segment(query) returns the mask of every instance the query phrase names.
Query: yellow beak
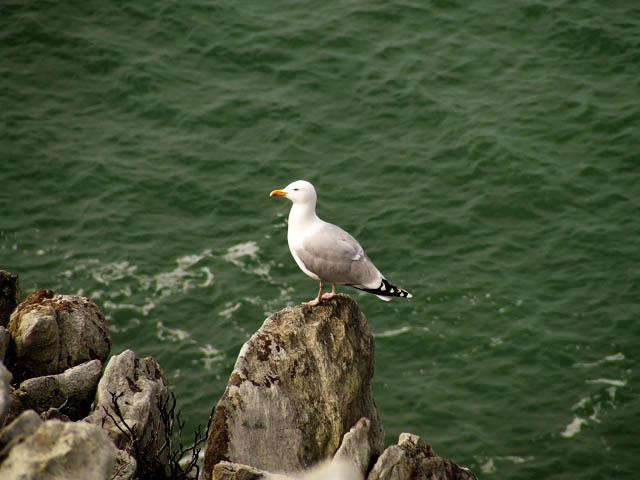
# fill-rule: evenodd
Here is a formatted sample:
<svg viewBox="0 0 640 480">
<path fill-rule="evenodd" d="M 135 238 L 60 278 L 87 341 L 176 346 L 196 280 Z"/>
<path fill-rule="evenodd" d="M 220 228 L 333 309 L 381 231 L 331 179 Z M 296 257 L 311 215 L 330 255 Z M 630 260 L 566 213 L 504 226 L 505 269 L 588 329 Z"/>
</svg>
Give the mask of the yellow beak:
<svg viewBox="0 0 640 480">
<path fill-rule="evenodd" d="M 283 190 L 279 190 L 279 189 L 271 191 L 269 196 L 272 197 L 280 197 L 288 195 L 286 194 L 288 193 Z"/>
</svg>

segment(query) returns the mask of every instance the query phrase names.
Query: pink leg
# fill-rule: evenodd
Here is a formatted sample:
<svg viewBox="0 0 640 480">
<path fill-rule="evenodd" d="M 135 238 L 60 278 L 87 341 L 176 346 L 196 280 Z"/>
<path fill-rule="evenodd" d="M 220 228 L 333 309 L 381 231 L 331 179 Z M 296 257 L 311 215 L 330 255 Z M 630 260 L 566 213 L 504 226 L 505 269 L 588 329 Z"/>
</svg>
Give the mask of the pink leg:
<svg viewBox="0 0 640 480">
<path fill-rule="evenodd" d="M 337 284 L 333 283 L 331 292 L 327 293 L 324 293 L 321 298 L 324 300 L 328 300 L 334 298 L 336 295 L 336 285 Z"/>
<path fill-rule="evenodd" d="M 318 293 L 315 299 L 305 302 L 305 304 L 311 306 L 315 306 L 319 304 L 322 298 L 323 293 L 324 289 L 324 283 L 320 280 L 320 285 Z"/>
</svg>

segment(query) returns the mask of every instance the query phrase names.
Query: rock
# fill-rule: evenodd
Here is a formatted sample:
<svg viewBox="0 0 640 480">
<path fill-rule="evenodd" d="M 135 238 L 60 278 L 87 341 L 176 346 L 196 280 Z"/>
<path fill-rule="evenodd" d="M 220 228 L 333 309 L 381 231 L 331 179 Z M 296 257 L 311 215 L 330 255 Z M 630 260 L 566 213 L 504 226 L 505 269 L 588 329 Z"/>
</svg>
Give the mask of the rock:
<svg viewBox="0 0 640 480">
<path fill-rule="evenodd" d="M 111 345 L 111 340 L 103 315 L 95 304 L 84 297 L 63 295 L 55 295 L 49 290 L 37 290 L 18 306 L 11 316 L 9 328 L 13 341 L 8 353 L 7 362 L 10 369 L 19 381 L 33 377 L 60 373 L 69 368 L 94 359 L 104 362 L 108 355 Z"/>
<path fill-rule="evenodd" d="M 333 458 L 333 462 L 350 462 L 360 474 L 362 476 L 366 475 L 371 458 L 371 446 L 369 442 L 369 434 L 371 422 L 366 418 L 361 418 L 351 430 L 344 435 L 341 445 Z"/>
<path fill-rule="evenodd" d="M 35 431 L 13 444 L 4 460 L 0 465 L 0 478 L 7 479 L 52 480 L 110 480 L 115 459 L 115 448 L 105 433 L 100 428 L 86 423 L 64 422 L 57 420 L 49 420 L 40 424 Z"/>
<path fill-rule="evenodd" d="M 0 326 L 0 361 L 4 363 L 6 355 L 10 344 L 10 334 L 7 328 Z"/>
<path fill-rule="evenodd" d="M 345 295 L 338 295 L 335 299 L 314 307 L 300 305 L 284 309 L 267 318 L 261 327 L 242 347 L 225 391 L 215 410 L 205 452 L 203 479 L 209 479 L 216 464 L 223 460 L 246 464 L 265 471 L 292 472 L 304 469 L 333 455 L 340 445 L 343 436 L 362 416 L 370 419 L 370 434 L 371 455 L 377 455 L 383 450 L 383 430 L 374 403 L 370 386 L 374 361 L 374 345 L 367 321 L 355 302 Z"/>
<path fill-rule="evenodd" d="M 366 480 L 476 480 L 475 476 L 468 470 L 440 457 L 436 456 L 431 447 L 423 442 L 419 436 L 407 433 L 402 433 L 399 438 L 398 444 L 388 447 L 378 459 L 368 476 Z"/>
<path fill-rule="evenodd" d="M 11 373 L 7 370 L 1 359 L 0 361 L 0 418 L 2 418 L 6 410 L 8 410 L 10 400 L 9 395 L 10 390 L 12 377 Z M 0 422 L 0 427 L 2 424 Z"/>
<path fill-rule="evenodd" d="M 0 429 L 3 426 L 8 424 L 20 415 L 25 409 L 15 392 L 17 391 L 11 386 L 9 386 L 8 391 L 8 400 L 5 406 L 5 410 L 4 414 L 0 415 Z"/>
<path fill-rule="evenodd" d="M 32 410 L 27 410 L 22 413 L 3 429 L 0 432 L 0 463 L 7 457 L 10 450 L 14 445 L 23 441 L 27 437 L 35 432 L 43 422 L 37 413 Z"/>
<path fill-rule="evenodd" d="M 260 480 L 264 479 L 269 475 L 267 472 L 261 471 L 245 465 L 224 461 L 223 461 L 214 466 L 213 477 L 214 480 Z"/>
<path fill-rule="evenodd" d="M 102 371 L 102 363 L 96 359 L 68 369 L 60 374 L 33 378 L 23 381 L 15 393 L 26 408 L 34 409 L 39 413 L 47 412 L 51 408 L 56 409 L 73 420 L 78 420 L 88 415 Z"/>
<path fill-rule="evenodd" d="M 84 421 L 103 427 L 119 449 L 130 447 L 130 437 L 125 433 L 135 429 L 140 449 L 145 452 L 145 460 L 156 461 L 165 469 L 168 464 L 168 449 L 161 450 L 166 437 L 166 429 L 161 419 L 160 406 L 166 404 L 169 394 L 166 378 L 156 361 L 150 357 L 140 359 L 129 349 L 112 357 L 106 367 L 97 389 L 94 410 Z M 115 409 L 113 395 L 117 396 L 122 418 L 118 419 L 118 414 Z M 144 459 L 137 458 L 138 464 Z M 127 427 L 122 423 L 122 419 L 126 422 Z"/>
<path fill-rule="evenodd" d="M 352 463 L 339 461 L 323 462 L 307 470 L 294 473 L 290 476 L 272 473 L 260 470 L 246 465 L 223 461 L 214 466 L 213 473 L 213 480 L 362 480 L 362 476 L 358 473 Z"/>
<path fill-rule="evenodd" d="M 0 326 L 5 326 L 8 324 L 10 316 L 18 303 L 19 295 L 19 288 L 18 275 L 13 273 L 2 270 L 0 270 Z"/>
<path fill-rule="evenodd" d="M 133 480 L 136 473 L 137 467 L 137 463 L 136 459 L 124 450 L 116 450 L 116 455 L 115 464 L 111 480 Z"/>
</svg>

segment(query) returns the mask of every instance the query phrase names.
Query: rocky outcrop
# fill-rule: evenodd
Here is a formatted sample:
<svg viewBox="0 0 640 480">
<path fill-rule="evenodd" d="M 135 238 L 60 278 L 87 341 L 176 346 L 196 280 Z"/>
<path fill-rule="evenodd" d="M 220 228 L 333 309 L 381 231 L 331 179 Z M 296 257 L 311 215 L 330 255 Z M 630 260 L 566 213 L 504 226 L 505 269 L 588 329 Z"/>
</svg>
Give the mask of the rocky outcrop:
<svg viewBox="0 0 640 480">
<path fill-rule="evenodd" d="M 5 326 L 8 324 L 10 316 L 17 304 L 19 299 L 19 292 L 18 275 L 13 273 L 2 270 L 0 270 L 0 326 Z"/>
<path fill-rule="evenodd" d="M 11 387 L 10 383 L 12 378 L 11 373 L 6 368 L 0 359 L 0 419 L 2 418 L 9 406 L 10 399 L 9 395 Z M 0 427 L 2 426 L 2 422 L 0 421 Z"/>
<path fill-rule="evenodd" d="M 104 431 L 97 427 L 86 423 L 64 422 L 57 420 L 42 422 L 34 429 L 35 418 L 32 414 L 32 421 L 27 428 L 22 430 L 20 441 L 13 442 L 0 466 L 0 478 L 7 479 L 52 480 L 110 480 L 115 458 L 115 448 Z"/>
<path fill-rule="evenodd" d="M 222 398 L 217 405 L 209 427 L 202 479 L 233 480 L 467 480 L 476 479 L 471 472 L 437 455 L 416 435 L 402 434 L 398 443 L 383 451 L 383 429 L 374 404 L 370 384 L 373 373 L 373 339 L 366 320 L 353 300 L 342 295 L 313 308 L 302 304 L 273 314 L 242 348 Z M 7 330 L 0 325 L 0 479 L 85 480 L 193 479 L 198 450 L 195 446 L 187 469 L 180 466 L 181 450 L 172 447 L 171 433 L 175 402 L 160 366 L 151 358 L 139 358 L 129 349 L 111 358 L 102 374 L 102 367 L 110 348 L 110 338 L 101 312 L 94 303 L 82 297 L 57 295 L 47 289 L 34 292 L 12 312 Z M 17 277 L 0 274 L 0 308 L 12 297 L 17 301 Z M 15 289 L 2 290 L 3 281 L 13 281 Z M 1 362 L 6 350 L 8 371 Z"/>
<path fill-rule="evenodd" d="M 223 460 L 246 464 L 259 469 L 275 472 L 295 472 L 309 467 L 333 455 L 340 445 L 343 436 L 362 416 L 370 420 L 369 436 L 372 456 L 382 452 L 383 431 L 372 396 L 370 382 L 373 372 L 374 343 L 366 319 L 352 299 L 340 294 L 333 300 L 314 307 L 300 305 L 284 309 L 267 318 L 261 327 L 242 348 L 224 393 L 217 405 L 206 447 L 203 478 L 211 478 L 214 465 Z"/>
<path fill-rule="evenodd" d="M 134 429 L 140 444 L 140 448 L 155 456 L 160 464 L 166 466 L 168 462 L 168 453 L 165 448 L 160 454 L 165 437 L 165 426 L 161 419 L 160 406 L 167 401 L 169 394 L 166 379 L 159 365 L 150 357 L 138 358 L 133 351 L 128 350 L 112 357 L 106 367 L 97 389 L 94 410 L 85 420 L 90 423 L 100 426 L 107 431 L 108 435 L 119 449 L 126 449 L 131 439 L 127 432 Z M 120 412 L 115 411 L 116 400 Z"/>
<path fill-rule="evenodd" d="M 367 418 L 362 418 L 344 436 L 341 444 L 332 461 L 335 463 L 350 463 L 361 477 L 365 476 L 369 468 L 369 464 L 372 457 L 372 451 L 369 434 L 371 423 Z"/>
<path fill-rule="evenodd" d="M 51 290 L 37 290 L 21 303 L 11 315 L 9 326 L 12 341 L 7 358 L 7 364 L 17 380 L 39 376 L 57 374 L 82 363 L 96 359 L 105 362 L 112 342 L 102 313 L 94 303 L 84 297 L 64 295 L 54 295 Z"/>
<path fill-rule="evenodd" d="M 102 373 L 102 363 L 96 359 L 68 369 L 61 374 L 45 376 L 28 379 L 22 382 L 15 393 L 24 407 L 35 410 L 39 413 L 44 413 L 53 407 L 73 420 L 78 420 L 88 415 L 96 390 L 97 385 Z"/>
<path fill-rule="evenodd" d="M 213 480 L 261 480 L 266 478 L 269 474 L 269 473 L 254 468 L 246 465 L 223 461 L 215 465 L 213 475 Z"/>
<path fill-rule="evenodd" d="M 399 438 L 398 444 L 388 447 L 379 458 L 368 476 L 366 480 L 475 480 L 476 478 L 469 470 L 459 466 L 448 460 L 436 456 L 431 447 L 423 442 L 419 436 L 407 433 L 402 433 Z"/>
<path fill-rule="evenodd" d="M 0 326 L 0 361 L 4 363 L 6 355 L 10 344 L 10 335 L 8 329 L 4 327 Z"/>
<path fill-rule="evenodd" d="M 230 462 L 223 461 L 214 466 L 213 477 L 214 480 L 362 480 L 362 478 L 351 463 L 345 463 L 338 461 L 328 462 L 324 462 L 307 470 L 294 473 L 291 476 L 287 475 L 275 474 L 257 469 L 249 466 Z"/>
</svg>

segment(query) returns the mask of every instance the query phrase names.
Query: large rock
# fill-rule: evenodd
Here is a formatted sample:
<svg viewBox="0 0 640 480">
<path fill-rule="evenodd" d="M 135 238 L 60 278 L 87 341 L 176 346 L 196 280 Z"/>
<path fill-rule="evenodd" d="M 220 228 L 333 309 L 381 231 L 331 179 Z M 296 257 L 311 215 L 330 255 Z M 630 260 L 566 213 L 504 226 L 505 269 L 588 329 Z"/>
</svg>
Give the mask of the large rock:
<svg viewBox="0 0 640 480">
<path fill-rule="evenodd" d="M 223 461 L 215 465 L 213 472 L 213 480 L 362 480 L 362 477 L 350 462 L 332 461 L 334 462 L 323 462 L 305 471 L 297 472 L 291 476 L 266 472 L 246 465 Z"/>
<path fill-rule="evenodd" d="M 383 430 L 374 403 L 370 386 L 374 361 L 374 345 L 367 321 L 355 302 L 346 296 L 341 295 L 316 307 L 300 305 L 284 309 L 267 318 L 261 327 L 242 348 L 224 393 L 217 405 L 206 446 L 203 473 L 204 480 L 211 478 L 213 467 L 222 460 L 240 463 L 271 472 L 296 472 L 334 455 L 344 435 L 361 417 L 369 418 L 371 454 L 377 456 L 383 449 Z"/>
<path fill-rule="evenodd" d="M 112 357 L 106 367 L 97 389 L 94 410 L 84 421 L 102 426 L 119 449 L 131 448 L 131 437 L 126 432 L 135 431 L 140 450 L 146 452 L 149 461 L 156 461 L 165 469 L 168 463 L 168 449 L 161 450 L 166 438 L 166 429 L 161 417 L 160 406 L 166 404 L 169 394 L 166 378 L 156 361 L 150 357 L 140 359 L 130 349 Z M 116 410 L 114 402 L 116 398 L 120 413 Z M 145 459 L 137 458 L 138 463 Z"/>
<path fill-rule="evenodd" d="M 214 466 L 213 477 L 214 480 L 262 480 L 268 478 L 269 473 L 254 468 L 246 465 L 223 461 Z"/>
<path fill-rule="evenodd" d="M 371 422 L 366 418 L 361 418 L 351 430 L 344 435 L 342 442 L 333 459 L 332 463 L 351 463 L 362 478 L 368 471 L 371 458 L 370 431 Z"/>
<path fill-rule="evenodd" d="M 10 335 L 8 329 L 0 325 L 0 361 L 3 362 L 5 361 L 5 357 L 9 347 L 10 343 Z"/>
<path fill-rule="evenodd" d="M 388 447 L 378 459 L 368 476 L 366 480 L 476 480 L 475 476 L 468 469 L 461 467 L 446 459 L 436 456 L 431 447 L 423 442 L 419 436 L 407 433 L 402 433 L 399 438 L 398 444 Z"/>
<path fill-rule="evenodd" d="M 10 384 L 12 377 L 11 373 L 7 370 L 2 361 L 0 359 L 0 419 L 2 418 L 6 410 L 8 409 L 10 400 L 9 396 L 10 388 Z M 0 423 L 0 427 L 3 425 Z"/>
<path fill-rule="evenodd" d="M 27 410 L 22 413 L 4 428 L 0 430 L 0 463 L 6 457 L 13 446 L 24 441 L 25 438 L 33 434 L 40 426 L 43 422 L 39 415 L 34 410 Z"/>
<path fill-rule="evenodd" d="M 85 423 L 63 422 L 56 420 L 50 420 L 40 424 L 31 434 L 23 437 L 21 441 L 13 443 L 0 466 L 0 478 L 5 479 L 53 480 L 109 480 L 112 474 L 115 457 L 115 448 L 105 433 L 98 427 Z"/>
<path fill-rule="evenodd" d="M 15 393 L 26 408 L 34 409 L 39 413 L 45 412 L 52 408 L 58 409 L 73 420 L 81 419 L 88 415 L 102 371 L 102 363 L 96 359 L 68 369 L 61 374 L 33 378 L 23 381 Z"/>
<path fill-rule="evenodd" d="M 7 326 L 11 314 L 17 305 L 19 297 L 19 292 L 18 275 L 13 273 L 2 270 L 0 270 L 0 326 Z"/>
<path fill-rule="evenodd" d="M 6 362 L 16 378 L 20 381 L 26 378 L 60 373 L 69 368 L 94 359 L 104 362 L 108 355 L 111 344 L 110 335 L 101 312 L 95 304 L 84 297 L 63 295 L 55 295 L 49 290 L 37 290 L 18 306 L 11 316 L 9 328 L 12 338 L 12 342 Z"/>
</svg>

